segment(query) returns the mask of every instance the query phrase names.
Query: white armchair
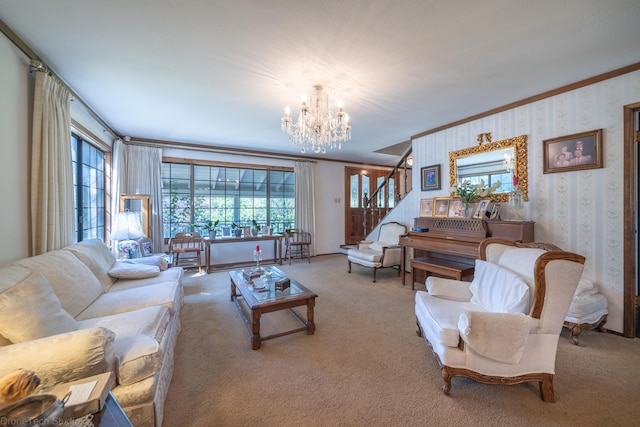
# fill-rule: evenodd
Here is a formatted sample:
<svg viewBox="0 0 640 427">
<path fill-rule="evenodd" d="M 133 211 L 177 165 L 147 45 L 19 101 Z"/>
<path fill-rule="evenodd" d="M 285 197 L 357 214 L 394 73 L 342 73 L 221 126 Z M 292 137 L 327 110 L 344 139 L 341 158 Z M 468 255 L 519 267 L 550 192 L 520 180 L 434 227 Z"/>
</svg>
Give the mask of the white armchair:
<svg viewBox="0 0 640 427">
<path fill-rule="evenodd" d="M 400 275 L 400 268 L 402 261 L 402 256 L 401 247 L 398 245 L 400 236 L 406 234 L 406 226 L 396 222 L 388 222 L 380 226 L 378 238 L 375 242 L 367 241 L 363 241 L 358 244 L 358 248 L 349 249 L 348 254 L 348 272 L 351 273 L 352 263 L 373 269 L 373 282 L 376 282 L 376 272 L 378 268 L 398 267 L 398 275 Z"/>
<path fill-rule="evenodd" d="M 582 273 L 585 258 L 579 255 L 562 251 L 553 245 L 541 243 L 522 244 L 490 237 L 480 244 L 474 279 L 471 283 L 429 276 L 426 282 L 428 292 L 418 291 L 415 297 L 415 310 L 419 336 L 423 336 L 441 368 L 444 393 L 448 395 L 451 388 L 451 381 L 454 376 L 463 376 L 488 384 L 515 384 L 534 381 L 539 382 L 541 397 L 546 402 L 555 402 L 553 384 L 556 354 L 560 331 Z"/>
</svg>

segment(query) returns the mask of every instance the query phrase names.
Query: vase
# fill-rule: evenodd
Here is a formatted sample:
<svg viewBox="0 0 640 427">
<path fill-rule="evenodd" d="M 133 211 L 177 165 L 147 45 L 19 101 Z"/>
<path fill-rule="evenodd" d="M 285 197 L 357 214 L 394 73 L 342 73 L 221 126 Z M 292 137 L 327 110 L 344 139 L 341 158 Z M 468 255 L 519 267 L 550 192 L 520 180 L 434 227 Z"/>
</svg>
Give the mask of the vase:
<svg viewBox="0 0 640 427">
<path fill-rule="evenodd" d="M 464 206 L 463 214 L 464 218 L 471 218 L 473 214 L 474 208 L 473 210 L 473 205 L 470 203 L 465 203 Z"/>
<path fill-rule="evenodd" d="M 517 184 L 513 186 L 513 190 L 509 193 L 508 200 L 508 204 L 511 215 L 511 220 L 521 221 L 526 219 L 523 217 L 524 199 L 524 194 Z"/>
<path fill-rule="evenodd" d="M 209 235 L 209 239 L 211 240 L 215 240 L 216 236 L 216 230 L 209 230 L 208 235 Z"/>
</svg>

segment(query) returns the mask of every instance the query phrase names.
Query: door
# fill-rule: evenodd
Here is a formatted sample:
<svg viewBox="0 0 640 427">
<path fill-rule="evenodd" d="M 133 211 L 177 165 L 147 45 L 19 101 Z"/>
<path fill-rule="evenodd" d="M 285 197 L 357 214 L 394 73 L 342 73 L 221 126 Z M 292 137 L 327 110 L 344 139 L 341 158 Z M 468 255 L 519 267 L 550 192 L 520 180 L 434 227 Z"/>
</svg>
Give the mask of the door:
<svg viewBox="0 0 640 427">
<path fill-rule="evenodd" d="M 392 169 L 380 169 L 345 167 L 345 201 L 345 244 L 355 244 L 364 239 L 367 235 L 389 211 L 395 204 L 397 189 L 397 180 L 393 177 L 388 177 Z"/>
</svg>

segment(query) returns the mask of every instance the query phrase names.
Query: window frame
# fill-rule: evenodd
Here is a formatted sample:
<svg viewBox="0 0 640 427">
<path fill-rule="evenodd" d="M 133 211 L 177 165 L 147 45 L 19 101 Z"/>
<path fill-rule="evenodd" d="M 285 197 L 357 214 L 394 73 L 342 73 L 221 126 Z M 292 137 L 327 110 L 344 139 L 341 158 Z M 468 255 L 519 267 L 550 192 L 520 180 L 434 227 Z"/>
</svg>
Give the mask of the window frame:
<svg viewBox="0 0 640 427">
<path fill-rule="evenodd" d="M 79 242 L 87 239 L 98 238 L 104 241 L 108 232 L 107 219 L 108 208 L 107 203 L 109 173 L 108 169 L 110 154 L 104 147 L 72 129 L 71 134 L 71 141 L 74 201 L 74 241 Z M 86 198 L 85 190 L 89 193 L 96 192 L 95 197 Z M 95 153 L 99 153 L 98 164 L 92 162 L 95 158 Z M 85 159 L 89 159 L 90 163 L 85 163 Z M 87 228 L 87 221 L 92 224 Z M 89 204 L 86 203 L 89 198 Z"/>
<path fill-rule="evenodd" d="M 273 233 L 281 233 L 287 228 L 292 228 L 295 223 L 295 177 L 293 168 L 262 165 L 201 161 L 190 159 L 162 158 L 162 199 L 163 221 L 162 232 L 165 240 L 182 231 L 197 231 L 207 234 L 202 227 L 207 220 L 219 220 L 218 229 L 224 226 L 230 226 L 233 222 L 240 227 L 252 225 L 252 220 L 256 219 L 259 225 L 272 227 Z M 279 173 L 284 173 L 279 184 L 283 188 L 280 192 L 272 190 L 273 178 Z M 228 191 L 229 179 L 237 179 L 237 191 Z M 172 165 L 183 170 L 175 175 L 167 171 L 166 167 L 173 169 Z M 241 178 L 248 175 L 252 176 L 249 187 Z M 167 191 L 167 185 L 173 186 L 175 182 L 180 188 Z M 264 200 L 263 204 L 255 205 L 258 200 Z M 209 179 L 204 179 L 208 167 Z M 244 182 L 246 188 L 242 188 L 241 182 Z M 185 173 L 188 167 L 188 178 Z M 265 187 L 262 192 L 259 187 Z"/>
</svg>

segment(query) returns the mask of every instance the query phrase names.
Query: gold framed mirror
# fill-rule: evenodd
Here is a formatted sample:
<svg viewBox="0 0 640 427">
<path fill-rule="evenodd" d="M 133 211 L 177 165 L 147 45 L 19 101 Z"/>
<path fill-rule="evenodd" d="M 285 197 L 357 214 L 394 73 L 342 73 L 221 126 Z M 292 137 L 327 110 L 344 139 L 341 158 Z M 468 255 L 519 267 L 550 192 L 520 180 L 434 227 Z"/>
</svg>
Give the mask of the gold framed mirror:
<svg viewBox="0 0 640 427">
<path fill-rule="evenodd" d="M 468 176 L 472 174 L 477 175 L 480 165 L 493 163 L 495 165 L 502 164 L 502 173 L 509 173 L 512 180 L 514 173 L 518 180 L 518 187 L 524 192 L 524 200 L 528 202 L 528 186 L 527 155 L 526 134 L 513 138 L 482 144 L 482 142 L 476 146 L 455 151 L 449 152 L 450 187 L 455 188 L 458 184 L 460 180 L 465 178 L 465 176 L 459 176 L 458 170 L 463 169 L 471 171 Z M 502 186 L 503 190 L 499 187 L 491 196 L 491 200 L 497 202 L 504 202 L 508 201 L 508 194 L 511 188 L 510 184 L 509 186 Z M 513 161 L 513 172 L 509 171 L 504 164 L 504 158 L 505 154 L 510 156 Z M 455 198 L 455 192 L 451 195 Z"/>
<path fill-rule="evenodd" d="M 121 194 L 119 201 L 119 212 L 132 212 L 138 214 L 143 233 L 148 237 L 151 238 L 151 232 L 149 219 L 150 215 L 150 195 L 133 194 Z"/>
</svg>

